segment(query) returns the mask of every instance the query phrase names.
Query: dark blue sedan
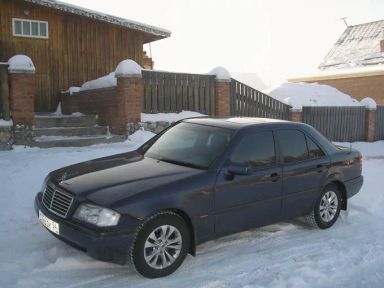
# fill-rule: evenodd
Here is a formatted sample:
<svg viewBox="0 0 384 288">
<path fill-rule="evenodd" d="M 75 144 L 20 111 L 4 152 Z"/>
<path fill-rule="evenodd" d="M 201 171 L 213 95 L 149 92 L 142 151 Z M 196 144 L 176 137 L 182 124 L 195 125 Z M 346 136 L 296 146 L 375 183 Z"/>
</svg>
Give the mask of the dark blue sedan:
<svg viewBox="0 0 384 288">
<path fill-rule="evenodd" d="M 355 150 L 335 146 L 312 127 L 304 124 L 277 120 L 254 118 L 232 118 L 226 119 L 196 118 L 181 121 L 156 136 L 135 151 L 93 160 L 62 168 L 49 174 L 35 200 L 35 209 L 42 224 L 55 236 L 97 259 L 122 264 L 130 262 L 139 273 L 150 278 L 166 276 L 175 271 L 181 264 L 188 253 L 195 255 L 196 245 L 215 238 L 299 216 L 305 216 L 309 224 L 323 229 L 331 227 L 336 221 L 341 209 L 346 210 L 348 199 L 359 191 L 363 183 L 361 153 Z"/>
</svg>

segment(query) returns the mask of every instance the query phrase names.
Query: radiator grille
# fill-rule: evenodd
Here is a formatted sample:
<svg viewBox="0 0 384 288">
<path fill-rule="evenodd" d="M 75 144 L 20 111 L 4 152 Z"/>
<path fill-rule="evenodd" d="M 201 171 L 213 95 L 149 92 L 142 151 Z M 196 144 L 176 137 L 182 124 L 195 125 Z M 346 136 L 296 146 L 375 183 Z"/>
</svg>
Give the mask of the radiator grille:
<svg viewBox="0 0 384 288">
<path fill-rule="evenodd" d="M 72 196 L 67 193 L 58 190 L 51 187 L 47 185 L 45 189 L 42 202 L 45 207 L 51 212 L 61 217 L 66 217 L 73 201 L 73 196 Z"/>
</svg>

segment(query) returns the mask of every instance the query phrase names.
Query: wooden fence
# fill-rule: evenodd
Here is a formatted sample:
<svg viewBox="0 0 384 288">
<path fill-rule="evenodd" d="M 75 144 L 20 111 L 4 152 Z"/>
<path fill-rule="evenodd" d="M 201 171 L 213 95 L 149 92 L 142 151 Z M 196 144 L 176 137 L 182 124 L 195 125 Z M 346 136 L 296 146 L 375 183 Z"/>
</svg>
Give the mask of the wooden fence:
<svg viewBox="0 0 384 288">
<path fill-rule="evenodd" d="M 10 104 L 9 91 L 8 70 L 8 64 L 1 64 L 0 62 L 0 119 L 10 120 Z"/>
<path fill-rule="evenodd" d="M 325 136 L 332 141 L 348 142 L 357 141 L 365 141 L 365 107 L 353 106 L 349 107 L 303 107 L 302 114 L 302 122 L 306 123 L 314 127 Z"/>
<path fill-rule="evenodd" d="M 175 112 L 180 112 L 183 110 L 196 111 L 208 115 L 214 115 L 214 96 L 215 76 L 209 75 L 189 74 L 162 72 L 144 70 L 142 71 L 143 83 L 144 107 L 144 113 Z"/>
<path fill-rule="evenodd" d="M 384 140 L 384 106 L 377 106 L 376 112 L 375 127 L 375 134 L 374 136 L 375 140 Z"/>
<path fill-rule="evenodd" d="M 257 90 L 234 79 L 231 79 L 231 90 L 230 95 L 231 99 L 230 106 L 230 113 L 232 116 L 249 117 L 259 117 L 279 119 L 290 120 L 290 106 L 275 99 Z"/>
</svg>

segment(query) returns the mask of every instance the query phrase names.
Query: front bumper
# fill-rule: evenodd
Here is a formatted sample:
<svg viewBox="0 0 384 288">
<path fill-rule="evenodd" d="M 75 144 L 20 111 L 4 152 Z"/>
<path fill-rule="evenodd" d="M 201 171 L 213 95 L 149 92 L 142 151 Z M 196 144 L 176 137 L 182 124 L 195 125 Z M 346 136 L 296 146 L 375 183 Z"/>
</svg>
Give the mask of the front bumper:
<svg viewBox="0 0 384 288">
<path fill-rule="evenodd" d="M 364 180 L 363 181 L 363 176 L 359 176 L 359 177 L 344 182 L 346 189 L 347 194 L 347 198 L 349 198 L 353 196 L 359 192 L 363 184 Z"/>
<path fill-rule="evenodd" d="M 40 209 L 46 216 L 60 225 L 60 236 L 49 231 L 54 236 L 72 246 L 83 251 L 88 255 L 98 260 L 115 263 L 123 265 L 126 263 L 134 235 L 133 231 L 129 232 L 125 231 L 126 232 L 102 232 L 94 230 L 74 222 L 69 219 L 64 219 L 56 216 L 48 211 L 41 203 L 42 194 L 38 193 L 35 198 L 34 207 L 37 214 Z"/>
</svg>

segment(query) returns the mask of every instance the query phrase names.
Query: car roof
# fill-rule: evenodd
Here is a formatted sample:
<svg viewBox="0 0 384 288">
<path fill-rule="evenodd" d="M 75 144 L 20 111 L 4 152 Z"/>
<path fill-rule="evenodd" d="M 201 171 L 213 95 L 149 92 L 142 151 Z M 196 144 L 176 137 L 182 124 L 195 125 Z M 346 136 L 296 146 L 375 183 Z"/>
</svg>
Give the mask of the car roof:
<svg viewBox="0 0 384 288">
<path fill-rule="evenodd" d="M 276 119 L 265 118 L 243 117 L 218 118 L 205 117 L 194 118 L 184 119 L 183 122 L 192 123 L 230 129 L 235 130 L 241 129 L 245 127 L 254 126 L 267 126 L 272 127 L 291 126 L 289 127 L 301 125 L 302 124 L 294 122 Z"/>
</svg>

